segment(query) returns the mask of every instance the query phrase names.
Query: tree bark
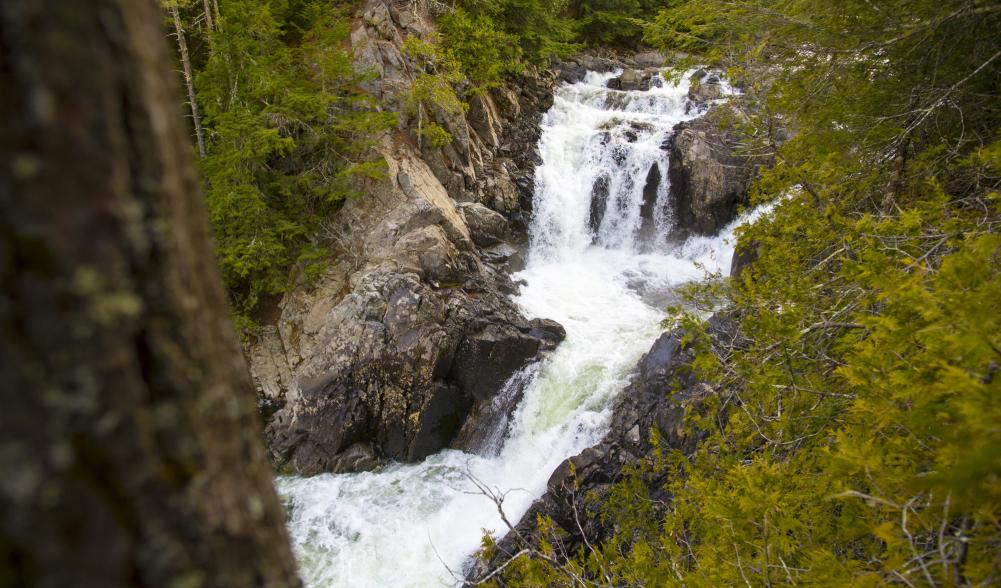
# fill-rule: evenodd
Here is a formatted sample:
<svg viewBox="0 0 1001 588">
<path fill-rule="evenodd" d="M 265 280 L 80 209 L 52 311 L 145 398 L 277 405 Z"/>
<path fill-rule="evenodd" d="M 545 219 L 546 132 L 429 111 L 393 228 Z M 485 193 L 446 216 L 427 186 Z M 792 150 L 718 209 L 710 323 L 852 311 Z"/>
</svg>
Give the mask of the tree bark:
<svg viewBox="0 0 1001 588">
<path fill-rule="evenodd" d="M 211 0 L 203 0 L 203 4 L 207 28 L 210 33 L 215 30 L 213 13 L 211 4 Z"/>
<path fill-rule="evenodd" d="M 279 503 L 263 449 L 251 383 L 232 324 L 209 233 L 157 7 L 153 0 L 2 0 L 0 8 L 0 390 L 0 586 L 286 587 L 299 585 Z"/>
<path fill-rule="evenodd" d="M 206 154 L 203 129 L 201 123 L 193 80 L 192 69 L 184 31 L 177 6 L 176 3 L 169 8 L 174 24 L 178 49 L 181 59 L 184 78 L 189 100 L 189 105 L 193 123 L 198 151 L 201 157 L 205 157 Z"/>
</svg>

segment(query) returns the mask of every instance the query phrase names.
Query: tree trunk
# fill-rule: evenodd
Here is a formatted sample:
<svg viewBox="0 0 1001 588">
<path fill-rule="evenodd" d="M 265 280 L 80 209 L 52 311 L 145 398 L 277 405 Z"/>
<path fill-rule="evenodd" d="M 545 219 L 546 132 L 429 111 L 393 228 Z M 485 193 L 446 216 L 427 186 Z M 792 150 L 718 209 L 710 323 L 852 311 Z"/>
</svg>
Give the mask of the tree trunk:
<svg viewBox="0 0 1001 588">
<path fill-rule="evenodd" d="M 203 0 L 203 4 L 205 15 L 207 29 L 211 32 L 215 30 L 214 21 L 211 3 L 211 0 Z"/>
<path fill-rule="evenodd" d="M 199 155 L 204 158 L 206 154 L 203 129 L 197 104 L 191 65 L 184 31 L 177 7 L 175 3 L 170 8 L 171 15 L 174 23 L 178 48 L 182 63 L 183 73 L 186 86 Z"/>
<path fill-rule="evenodd" d="M 2 0 L 0 8 L 0 326 L 0 586 L 286 587 L 299 585 L 270 468 L 264 454 L 252 386 L 230 319 L 185 131 L 157 8 L 153 0 Z"/>
</svg>

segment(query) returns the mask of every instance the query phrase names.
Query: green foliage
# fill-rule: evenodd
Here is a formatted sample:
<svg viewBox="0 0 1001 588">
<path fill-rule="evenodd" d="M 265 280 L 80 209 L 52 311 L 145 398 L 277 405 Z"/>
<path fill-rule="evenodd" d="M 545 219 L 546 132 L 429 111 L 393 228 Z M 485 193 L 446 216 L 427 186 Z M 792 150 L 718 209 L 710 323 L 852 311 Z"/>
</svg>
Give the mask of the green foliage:
<svg viewBox="0 0 1001 588">
<path fill-rule="evenodd" d="M 431 44 L 439 61 L 447 62 L 448 68 L 461 75 L 466 96 L 474 95 L 499 85 L 505 76 L 521 74 L 529 64 L 543 64 L 552 56 L 565 56 L 576 48 L 572 23 L 565 15 L 568 3 L 564 0 L 460 0 L 439 15 L 436 23 L 442 37 L 423 41 Z"/>
<path fill-rule="evenodd" d="M 261 294 L 280 294 L 300 280 L 312 279 L 326 261 L 328 247 L 317 240 L 323 223 L 345 198 L 357 196 L 361 180 L 380 176 L 383 164 L 370 156 L 371 139 L 395 125 L 395 115 L 376 112 L 371 99 L 357 88 L 364 77 L 354 71 L 350 54 L 341 47 L 349 31 L 347 20 L 330 2 L 294 0 L 222 0 L 218 31 L 204 33 L 206 42 L 196 77 L 197 96 L 204 115 L 208 147 L 201 167 L 206 186 L 206 197 L 224 276 L 239 314 L 252 312 Z"/>
<path fill-rule="evenodd" d="M 635 47 L 641 40 L 646 19 L 653 16 L 654 9 L 660 7 L 664 2 L 653 0 L 581 0 L 572 3 L 568 10 L 576 32 L 580 40 L 591 46 L 614 46 L 630 48 Z"/>
<path fill-rule="evenodd" d="M 440 148 L 450 143 L 453 139 L 452 135 L 437 123 L 431 122 L 422 127 L 420 131 L 421 136 L 427 139 L 430 145 L 435 148 Z"/>
<path fill-rule="evenodd" d="M 457 94 L 455 88 L 465 81 L 458 61 L 451 52 L 443 48 L 437 35 L 430 35 L 425 39 L 408 36 L 403 45 L 403 53 L 415 63 L 417 71 L 414 79 L 404 96 L 404 107 L 407 113 L 418 117 L 418 136 L 427 140 L 431 146 L 437 148 L 442 147 L 452 141 L 452 135 L 434 119 L 444 119 L 461 115 L 467 110 L 468 106 Z"/>
<path fill-rule="evenodd" d="M 439 39 L 436 35 L 429 35 L 427 39 L 420 39 L 416 37 L 408 37 L 403 44 L 403 53 L 414 61 L 418 71 L 405 99 L 406 106 L 411 113 L 427 108 L 439 108 L 447 115 L 457 115 L 465 112 L 467 106 L 456 93 L 455 87 L 463 82 L 465 78 L 460 70 L 459 63 L 452 53 L 442 48 Z"/>
<path fill-rule="evenodd" d="M 567 6 L 567 0 L 459 0 L 456 4 L 464 16 L 459 16 L 486 29 L 486 38 L 515 41 L 523 59 L 529 63 L 540 64 L 553 55 L 562 56 L 574 51 L 573 34 L 570 21 L 563 16 Z M 505 48 L 500 58 L 518 57 L 509 48 Z M 476 39 L 457 41 L 457 43 L 479 45 Z M 518 68 L 518 62 L 508 65 L 494 63 L 493 66 Z M 458 28 L 453 26 L 453 32 Z"/>
<path fill-rule="evenodd" d="M 595 47 L 636 48 L 642 39 L 646 23 L 668 0 L 583 0 L 572 2 L 564 0 L 460 0 L 438 17 L 438 26 L 443 38 L 442 45 L 457 61 L 462 72 L 471 84 L 470 94 L 495 86 L 507 75 L 521 73 L 528 64 L 544 65 L 551 56 L 565 57 L 580 48 L 581 43 Z"/>
<path fill-rule="evenodd" d="M 671 472 L 666 489 L 673 498 L 663 519 L 644 523 L 646 504 L 633 476 L 626 476 L 603 511 L 618 532 L 611 540 L 575 555 L 566 565 L 538 558 L 511 566 L 509 586 L 578 585 L 574 573 L 600 585 L 767 586 L 996 585 L 1001 577 L 1001 205 L 1001 37 L 1001 6 L 990 3 L 918 0 L 836 3 L 690 0 L 678 2 L 659 15 L 646 37 L 665 48 L 702 51 L 701 59 L 728 68 L 731 79 L 745 81 L 746 148 L 773 156 L 776 164 L 756 183 L 757 201 L 782 198 L 770 216 L 742 232 L 741 247 L 754 247 L 759 258 L 738 278 L 690 290 L 692 307 L 702 310 L 727 300 L 744 337 L 729 343 L 711 341 L 700 329 L 696 313 L 676 318 L 689 329 L 697 351 L 695 370 L 715 391 L 686 416 L 688 428 L 706 432 L 693 456 L 665 450 L 641 468 Z M 783 142 L 783 127 L 795 133 Z"/>
<path fill-rule="evenodd" d="M 461 8 L 457 8 L 439 18 L 438 25 L 442 34 L 444 50 L 456 59 L 460 70 L 472 85 L 471 93 L 479 92 L 499 85 L 504 75 L 523 72 L 522 53 L 518 36 L 498 29 L 495 22 L 483 13 L 473 15 Z"/>
</svg>

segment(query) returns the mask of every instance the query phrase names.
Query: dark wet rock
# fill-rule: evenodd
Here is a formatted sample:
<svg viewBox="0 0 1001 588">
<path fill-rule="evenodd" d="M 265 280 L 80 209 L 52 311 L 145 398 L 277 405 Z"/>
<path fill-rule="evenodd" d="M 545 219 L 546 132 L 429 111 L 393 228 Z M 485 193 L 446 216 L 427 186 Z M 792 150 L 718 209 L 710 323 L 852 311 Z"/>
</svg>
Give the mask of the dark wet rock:
<svg viewBox="0 0 1001 588">
<path fill-rule="evenodd" d="M 644 221 L 652 221 L 654 218 L 654 213 L 662 180 L 660 168 L 657 164 L 653 164 L 648 172 L 643 191 L 643 201 L 641 209 L 641 216 Z"/>
<path fill-rule="evenodd" d="M 748 203 L 748 191 L 758 168 L 763 162 L 738 154 L 737 136 L 729 127 L 739 112 L 729 105 L 719 105 L 711 109 L 705 116 L 677 125 L 670 141 L 669 158 L 669 178 L 675 219 L 679 230 L 699 234 L 713 234 L 735 218 L 740 206 Z"/>
<path fill-rule="evenodd" d="M 612 472 L 605 465 L 607 455 L 601 448 L 591 447 L 561 463 L 550 477 L 547 483 L 547 491 L 551 494 L 562 494 L 568 489 L 577 486 L 593 486 L 612 482 L 618 472 Z"/>
<path fill-rule="evenodd" d="M 488 324 L 482 331 L 468 335 L 460 344 L 454 358 L 455 362 L 448 377 L 477 400 L 484 400 L 498 392 L 506 380 L 518 369 L 537 356 L 541 346 L 541 339 L 530 335 L 531 327 L 527 333 L 512 326 L 492 324 Z"/>
<path fill-rule="evenodd" d="M 559 323 L 550 319 L 542 319 L 538 318 L 530 320 L 529 324 L 531 328 L 528 335 L 541 341 L 544 349 L 549 350 L 555 349 L 566 337 L 566 329 Z"/>
<path fill-rule="evenodd" d="M 685 333 L 678 331 L 663 334 L 640 361 L 636 375 L 624 392 L 614 411 L 609 439 L 632 458 L 644 456 L 652 450 L 651 433 L 656 431 L 666 446 L 686 452 L 692 450 L 698 437 L 685 431 L 683 416 L 684 405 L 701 396 L 703 391 L 688 367 L 694 357 L 690 349 L 681 342 Z M 672 394 L 672 387 L 678 391 Z"/>
<path fill-rule="evenodd" d="M 599 176 L 596 180 L 592 189 L 590 208 L 589 226 L 593 234 L 597 235 L 606 212 L 609 194 L 609 180 L 607 176 Z"/>
<path fill-rule="evenodd" d="M 501 448 L 511 425 L 511 418 L 518 404 L 522 400 L 525 390 L 537 372 L 538 366 L 536 362 L 520 370 L 507 380 L 499 393 L 491 398 L 475 403 L 463 427 L 453 441 L 451 447 L 480 455 L 489 456 L 496 455 Z"/>
<path fill-rule="evenodd" d="M 420 461 L 444 448 L 453 440 L 468 416 L 475 399 L 471 397 L 469 392 L 459 385 L 443 382 L 433 382 L 429 400 L 419 410 L 417 428 L 414 439 L 410 442 L 406 455 L 407 461 Z"/>
</svg>

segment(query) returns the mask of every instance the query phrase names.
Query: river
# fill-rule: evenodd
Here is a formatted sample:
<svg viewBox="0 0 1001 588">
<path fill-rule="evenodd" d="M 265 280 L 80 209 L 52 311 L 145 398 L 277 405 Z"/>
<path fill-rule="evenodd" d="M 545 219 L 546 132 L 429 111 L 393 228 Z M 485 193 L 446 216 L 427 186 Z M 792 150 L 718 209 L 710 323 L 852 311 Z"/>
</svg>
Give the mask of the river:
<svg viewBox="0 0 1001 588">
<path fill-rule="evenodd" d="M 544 120 L 526 267 L 514 277 L 525 282 L 515 300 L 526 316 L 555 319 L 567 329 L 567 339 L 541 363 L 516 375 L 528 381 L 523 397 L 502 434 L 476 454 L 447 449 L 418 464 L 395 464 L 376 472 L 279 479 L 278 488 L 290 511 L 289 527 L 306 585 L 312 588 L 355 587 L 428 587 L 458 584 L 463 565 L 478 548 L 484 531 L 500 535 L 507 531 L 492 501 L 478 493 L 469 476 L 505 495 L 504 511 L 515 522 L 544 491 L 550 474 L 563 460 L 600 441 L 607 429 L 614 397 L 625 387 L 631 370 L 661 332 L 659 325 L 672 290 L 679 284 L 703 278 L 707 272 L 729 272 L 734 224 L 715 237 L 694 237 L 682 242 L 672 240 L 665 144 L 676 124 L 699 113 L 687 112 L 687 81 L 676 86 L 657 78 L 649 91 L 618 92 L 604 87 L 613 74 L 589 74 L 583 82 L 561 86 Z M 652 165 L 663 182 L 648 185 Z"/>
</svg>

